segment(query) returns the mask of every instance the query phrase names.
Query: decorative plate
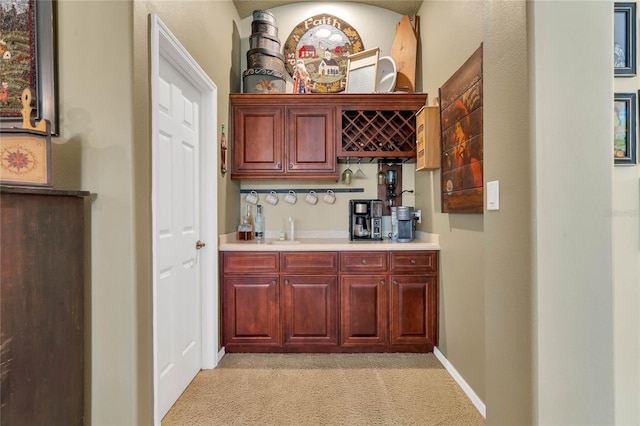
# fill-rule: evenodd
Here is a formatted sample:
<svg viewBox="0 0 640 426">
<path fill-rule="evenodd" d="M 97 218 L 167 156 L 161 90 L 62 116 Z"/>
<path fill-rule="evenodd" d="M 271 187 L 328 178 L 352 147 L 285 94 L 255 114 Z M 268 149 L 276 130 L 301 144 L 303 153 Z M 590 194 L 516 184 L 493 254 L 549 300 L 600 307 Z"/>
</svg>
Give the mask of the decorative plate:
<svg viewBox="0 0 640 426">
<path fill-rule="evenodd" d="M 321 93 L 329 93 L 345 91 L 348 58 L 350 54 L 357 53 L 365 49 L 357 31 L 347 23 L 336 17 L 328 14 L 323 14 L 311 17 L 298 24 L 292 31 L 284 45 L 285 66 L 289 74 L 293 76 L 294 68 L 298 59 L 303 59 L 307 71 L 310 75 L 312 92 Z"/>
</svg>

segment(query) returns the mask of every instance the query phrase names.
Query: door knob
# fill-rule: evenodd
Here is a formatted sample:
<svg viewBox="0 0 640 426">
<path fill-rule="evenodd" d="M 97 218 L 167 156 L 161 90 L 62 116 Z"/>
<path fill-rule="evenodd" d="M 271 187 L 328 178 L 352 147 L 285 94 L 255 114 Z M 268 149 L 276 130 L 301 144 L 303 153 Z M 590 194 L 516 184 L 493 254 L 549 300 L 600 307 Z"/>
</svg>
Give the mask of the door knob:
<svg viewBox="0 0 640 426">
<path fill-rule="evenodd" d="M 199 250 L 203 248 L 206 244 L 203 242 L 199 240 L 196 243 L 196 249 Z"/>
</svg>

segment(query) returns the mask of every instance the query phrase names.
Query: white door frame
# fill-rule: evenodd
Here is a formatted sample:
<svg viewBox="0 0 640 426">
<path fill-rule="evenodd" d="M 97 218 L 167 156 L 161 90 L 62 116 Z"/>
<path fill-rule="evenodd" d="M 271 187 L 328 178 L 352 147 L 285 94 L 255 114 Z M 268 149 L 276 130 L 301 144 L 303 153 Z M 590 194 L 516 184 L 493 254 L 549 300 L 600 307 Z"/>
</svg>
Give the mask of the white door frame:
<svg viewBox="0 0 640 426">
<path fill-rule="evenodd" d="M 202 323 L 202 369 L 214 368 L 218 364 L 219 356 L 217 349 L 219 345 L 218 332 L 218 256 L 217 173 L 218 164 L 217 135 L 217 87 L 155 13 L 150 14 L 151 26 L 150 54 L 151 60 L 151 115 L 152 153 L 156 150 L 158 143 L 157 137 L 158 123 L 158 89 L 160 56 L 170 63 L 189 81 L 200 91 L 202 102 L 200 108 L 200 139 L 201 177 L 200 194 L 201 239 L 207 245 L 197 253 L 201 279 Z M 159 425 L 161 421 L 158 410 L 157 317 L 157 278 L 155 273 L 156 233 L 153 231 L 153 275 L 152 298 L 153 322 L 153 386 L 154 424 Z M 152 156 L 152 218 L 154 231 L 156 226 L 156 186 L 154 179 L 155 161 Z"/>
</svg>

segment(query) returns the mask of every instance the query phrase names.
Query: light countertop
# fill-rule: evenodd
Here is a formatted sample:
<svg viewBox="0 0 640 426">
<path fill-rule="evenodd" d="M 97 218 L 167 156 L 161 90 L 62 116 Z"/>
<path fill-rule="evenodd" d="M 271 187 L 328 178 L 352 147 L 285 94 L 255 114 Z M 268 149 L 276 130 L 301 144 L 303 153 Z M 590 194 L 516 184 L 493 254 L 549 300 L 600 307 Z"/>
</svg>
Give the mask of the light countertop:
<svg viewBox="0 0 640 426">
<path fill-rule="evenodd" d="M 260 241 L 256 240 L 242 241 L 237 239 L 236 232 L 219 236 L 219 251 L 358 251 L 367 250 L 371 251 L 426 250 L 440 250 L 438 235 L 421 232 L 417 232 L 416 238 L 412 242 L 402 243 L 385 238 L 381 241 L 349 241 L 348 232 L 334 231 L 323 232 L 307 231 L 302 231 L 297 233 L 295 241 L 284 240 L 280 241 L 277 237 L 277 233 L 267 232 L 266 239 Z"/>
</svg>

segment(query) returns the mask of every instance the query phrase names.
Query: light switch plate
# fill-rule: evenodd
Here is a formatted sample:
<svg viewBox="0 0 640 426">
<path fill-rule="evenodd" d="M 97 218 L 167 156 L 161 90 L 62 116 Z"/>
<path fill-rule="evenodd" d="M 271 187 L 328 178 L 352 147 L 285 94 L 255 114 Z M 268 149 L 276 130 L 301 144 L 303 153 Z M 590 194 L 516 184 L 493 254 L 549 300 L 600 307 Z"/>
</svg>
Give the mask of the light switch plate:
<svg viewBox="0 0 640 426">
<path fill-rule="evenodd" d="M 499 181 L 493 181 L 487 182 L 487 210 L 492 210 L 496 211 L 499 210 Z"/>
</svg>

